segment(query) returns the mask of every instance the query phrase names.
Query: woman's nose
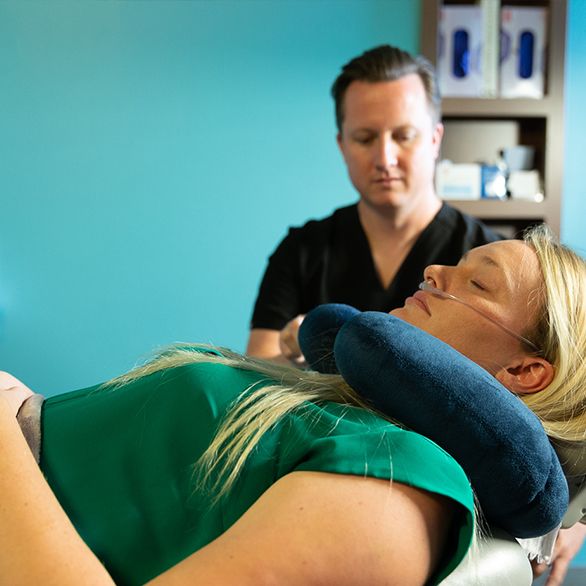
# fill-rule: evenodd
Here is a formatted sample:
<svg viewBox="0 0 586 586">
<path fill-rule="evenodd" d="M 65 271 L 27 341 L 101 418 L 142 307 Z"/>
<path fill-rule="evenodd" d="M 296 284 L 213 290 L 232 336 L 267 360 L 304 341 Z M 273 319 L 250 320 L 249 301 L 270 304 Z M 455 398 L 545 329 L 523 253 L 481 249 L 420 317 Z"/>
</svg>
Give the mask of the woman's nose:
<svg viewBox="0 0 586 586">
<path fill-rule="evenodd" d="M 445 281 L 445 267 L 442 265 L 430 265 L 424 269 L 424 281 L 428 282 L 437 289 L 444 290 L 445 285 L 446 284 L 442 282 Z"/>
</svg>

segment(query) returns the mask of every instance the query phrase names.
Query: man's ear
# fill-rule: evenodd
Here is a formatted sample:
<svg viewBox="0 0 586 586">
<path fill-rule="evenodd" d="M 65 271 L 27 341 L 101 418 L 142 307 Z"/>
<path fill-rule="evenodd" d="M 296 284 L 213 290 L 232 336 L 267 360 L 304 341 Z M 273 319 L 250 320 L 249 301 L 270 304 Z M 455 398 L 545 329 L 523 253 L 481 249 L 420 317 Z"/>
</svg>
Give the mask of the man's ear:
<svg viewBox="0 0 586 586">
<path fill-rule="evenodd" d="M 444 127 L 442 123 L 437 123 L 433 131 L 433 136 L 432 140 L 433 140 L 435 155 L 435 159 L 437 159 L 439 155 L 442 140 L 444 132 Z"/>
<path fill-rule="evenodd" d="M 529 394 L 541 391 L 547 387 L 553 379 L 555 373 L 553 365 L 543 358 L 530 356 L 526 356 L 514 362 L 510 365 L 501 369 L 495 376 L 502 384 L 511 390 L 514 394 Z"/>
<path fill-rule="evenodd" d="M 339 148 L 343 155 L 342 137 L 342 136 L 341 132 L 338 132 L 336 136 L 336 141 Z"/>
</svg>

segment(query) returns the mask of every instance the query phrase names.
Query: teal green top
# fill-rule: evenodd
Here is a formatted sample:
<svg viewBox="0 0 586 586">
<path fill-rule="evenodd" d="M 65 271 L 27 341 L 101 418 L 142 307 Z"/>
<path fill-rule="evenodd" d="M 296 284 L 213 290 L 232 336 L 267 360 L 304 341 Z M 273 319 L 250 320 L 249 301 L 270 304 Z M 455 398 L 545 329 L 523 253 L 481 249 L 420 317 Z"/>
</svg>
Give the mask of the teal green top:
<svg viewBox="0 0 586 586">
<path fill-rule="evenodd" d="M 467 478 L 457 463 L 433 442 L 420 435 L 399 428 L 369 412 L 332 403 L 310 404 L 287 416 L 263 436 L 247 462 L 233 490 L 214 508 L 194 489 L 194 464 L 209 444 L 223 415 L 239 394 L 252 386 L 267 383 L 260 374 L 212 363 L 197 363 L 156 373 L 118 388 L 93 387 L 49 398 L 43 406 L 41 466 L 56 495 L 86 543 L 97 554 L 118 584 L 143 584 L 224 533 L 276 480 L 293 471 L 318 471 L 390 479 L 449 497 L 462 506 L 459 524 L 437 578 L 438 582 L 460 562 L 469 547 L 473 532 L 473 497 Z"/>
</svg>

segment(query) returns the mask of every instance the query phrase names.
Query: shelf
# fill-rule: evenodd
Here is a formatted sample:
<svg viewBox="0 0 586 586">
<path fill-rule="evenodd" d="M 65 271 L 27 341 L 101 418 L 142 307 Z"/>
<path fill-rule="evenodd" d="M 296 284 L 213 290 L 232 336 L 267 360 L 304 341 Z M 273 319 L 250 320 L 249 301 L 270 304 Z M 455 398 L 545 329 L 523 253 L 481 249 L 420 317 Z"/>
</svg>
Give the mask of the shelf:
<svg viewBox="0 0 586 586">
<path fill-rule="evenodd" d="M 445 200 L 448 204 L 467 214 L 486 219 L 493 219 L 514 220 L 518 219 L 535 220 L 541 220 L 545 218 L 550 210 L 546 199 L 542 202 L 535 202 L 524 200 Z"/>
<path fill-rule="evenodd" d="M 552 108 L 552 100 L 548 97 L 541 99 L 493 99 L 471 98 L 445 98 L 442 102 L 442 116 L 455 117 L 518 118 L 532 117 L 546 118 L 550 115 Z"/>
<path fill-rule="evenodd" d="M 568 0 L 501 0 L 501 5 L 515 4 L 544 6 L 548 8 L 548 27 L 545 97 L 541 99 L 466 98 L 450 97 L 443 98 L 442 109 L 443 117 L 446 123 L 446 136 L 455 132 L 462 121 L 462 128 L 476 122 L 486 122 L 492 129 L 492 137 L 500 132 L 499 123 L 512 121 L 518 128 L 517 143 L 534 147 L 536 155 L 535 166 L 540 173 L 546 198 L 542 203 L 520 200 L 497 201 L 493 200 L 459 201 L 449 200 L 450 204 L 464 212 L 492 223 L 517 224 L 541 220 L 547 222 L 554 231 L 559 234 L 561 201 L 563 186 L 564 148 L 564 75 L 567 5 Z M 475 0 L 421 0 L 422 12 L 420 43 L 421 53 L 433 63 L 437 62 L 437 28 L 442 4 L 475 4 Z M 488 134 L 480 132 L 473 135 L 469 133 L 461 141 L 457 134 L 455 140 L 459 144 L 458 148 L 472 151 L 477 142 L 483 141 L 483 148 L 494 150 Z M 449 157 L 450 153 L 446 151 L 443 155 Z M 445 145 L 449 142 L 444 138 Z"/>
</svg>

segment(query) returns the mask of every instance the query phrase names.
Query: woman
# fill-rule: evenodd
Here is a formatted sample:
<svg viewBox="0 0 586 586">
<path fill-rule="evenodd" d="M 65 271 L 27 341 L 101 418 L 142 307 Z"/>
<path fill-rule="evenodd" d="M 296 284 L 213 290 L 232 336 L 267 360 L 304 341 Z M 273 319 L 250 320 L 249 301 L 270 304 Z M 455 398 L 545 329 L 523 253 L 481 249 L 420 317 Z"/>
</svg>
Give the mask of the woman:
<svg viewBox="0 0 586 586">
<path fill-rule="evenodd" d="M 159 574 L 128 576 L 128 584 L 151 578 L 153 584 L 335 584 L 421 584 L 441 578 L 462 556 L 470 540 L 471 494 L 463 473 L 451 458 L 419 435 L 399 429 L 362 410 L 347 406 L 361 403 L 341 378 L 246 361 L 235 356 L 219 357 L 180 349 L 114 382 L 121 386 L 79 391 L 49 401 L 45 408 L 44 469 L 72 523 L 40 474 L 13 416 L 27 390 L 14 383 L 15 390 L 0 394 L 0 486 L 4 504 L 0 508 L 0 574 L 7 583 L 79 584 L 112 584 L 112 578 L 98 560 L 103 554 L 96 545 L 91 552 L 73 526 L 85 525 L 72 493 L 59 495 L 59 485 L 68 486 L 67 471 L 52 479 L 51 444 L 81 442 L 85 425 L 99 425 L 105 438 L 129 432 L 125 441 L 139 442 L 131 457 L 109 460 L 121 468 L 110 470 L 114 481 L 134 466 L 134 457 L 141 453 L 148 469 L 148 483 L 167 478 L 166 464 L 177 457 L 177 468 L 186 469 L 189 457 L 200 449 L 195 490 L 182 499 L 183 513 L 199 526 L 187 526 Z M 585 417 L 583 399 L 586 346 L 584 298 L 586 271 L 583 261 L 539 232 L 529 235 L 526 242 L 500 241 L 471 251 L 456 267 L 429 266 L 424 277 L 431 286 L 454 297 L 447 299 L 435 293 L 419 292 L 394 314 L 445 341 L 486 368 L 532 407 L 552 436 L 573 441 L 584 441 Z M 194 439 L 180 434 L 197 424 L 201 446 L 192 450 L 190 441 L 174 443 L 158 458 L 157 414 L 168 423 L 165 407 L 179 403 L 177 397 L 195 385 L 198 389 L 182 421 L 173 421 L 180 439 Z M 168 509 L 157 519 L 158 508 L 167 498 L 164 481 L 154 501 L 148 501 L 149 522 L 156 518 L 161 542 L 145 553 L 142 565 L 149 566 L 150 556 L 177 532 L 165 530 Z M 86 489 L 104 485 L 100 446 L 86 445 Z M 103 545 L 118 535 L 90 535 L 109 529 L 98 522 L 108 511 L 98 509 L 83 530 L 85 541 Z M 127 498 L 138 507 L 127 511 L 117 527 L 143 526 L 136 522 L 143 493 Z M 129 411 L 122 425 L 113 425 L 114 415 L 131 403 L 133 392 L 144 398 L 142 409 Z M 98 421 L 89 421 L 83 405 L 103 402 Z M 312 432 L 311 454 L 304 453 L 300 464 L 295 451 Z M 91 496 L 100 506 L 115 501 L 116 494 Z M 265 487 L 257 486 L 266 466 L 273 467 Z M 168 490 L 185 494 L 185 476 Z M 198 546 L 199 528 L 205 526 L 207 541 Z M 197 408 L 208 408 L 209 416 L 195 420 Z M 75 459 L 70 448 L 72 474 L 84 458 Z M 451 484 L 448 490 L 435 479 L 442 474 Z M 230 412 L 218 431 L 216 424 L 225 411 Z M 241 390 L 244 394 L 235 407 L 228 407 Z M 121 557 L 136 555 L 131 546 Z M 419 462 L 415 455 L 419 449 L 426 453 Z"/>
</svg>

